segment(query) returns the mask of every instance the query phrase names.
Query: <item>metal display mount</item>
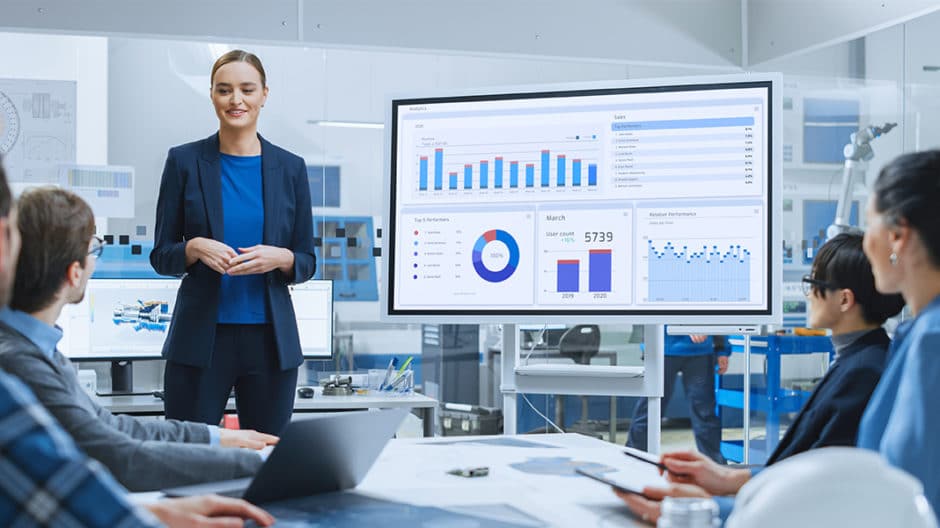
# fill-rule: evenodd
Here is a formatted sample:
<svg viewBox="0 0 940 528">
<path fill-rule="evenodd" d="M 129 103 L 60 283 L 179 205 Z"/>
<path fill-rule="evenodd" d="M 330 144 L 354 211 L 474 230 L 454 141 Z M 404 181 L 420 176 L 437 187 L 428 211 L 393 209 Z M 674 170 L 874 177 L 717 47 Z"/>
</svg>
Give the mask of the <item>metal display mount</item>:
<svg viewBox="0 0 940 528">
<path fill-rule="evenodd" d="M 660 446 L 660 430 L 661 400 L 663 393 L 663 325 L 645 325 L 646 349 L 643 367 L 584 366 L 572 363 L 569 369 L 527 369 L 520 359 L 521 352 L 517 325 L 513 324 L 502 324 L 503 352 L 501 356 L 501 383 L 500 390 L 503 396 L 504 434 L 517 434 L 517 395 L 531 393 L 537 394 L 647 397 L 649 414 L 648 443 L 651 452 L 658 454 Z"/>
</svg>

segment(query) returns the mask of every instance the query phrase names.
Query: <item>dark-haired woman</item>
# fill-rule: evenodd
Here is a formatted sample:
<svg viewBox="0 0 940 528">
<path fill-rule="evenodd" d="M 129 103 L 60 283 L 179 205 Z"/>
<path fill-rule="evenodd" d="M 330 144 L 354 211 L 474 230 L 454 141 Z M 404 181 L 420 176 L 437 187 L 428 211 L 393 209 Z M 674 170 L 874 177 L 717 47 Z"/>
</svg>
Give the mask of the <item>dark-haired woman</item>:
<svg viewBox="0 0 940 528">
<path fill-rule="evenodd" d="M 211 99 L 220 123 L 218 132 L 205 139 L 169 149 L 157 204 L 154 248 L 149 258 L 157 273 L 183 277 L 163 353 L 165 359 L 165 411 L 168 418 L 219 424 L 233 386 L 241 427 L 279 435 L 292 413 L 298 366 L 303 362 L 295 316 L 287 285 L 307 281 L 315 271 L 309 188 L 303 159 L 266 141 L 257 132 L 257 119 L 269 93 L 264 70 L 257 56 L 237 49 L 218 58 L 211 71 Z"/>
<path fill-rule="evenodd" d="M 905 303 L 900 295 L 885 295 L 876 291 L 872 270 L 864 252 L 862 235 L 842 234 L 826 242 L 816 255 L 810 274 L 804 277 L 802 284 L 809 303 L 809 325 L 815 328 L 831 329 L 836 358 L 767 461 L 767 466 L 808 450 L 830 446 L 851 446 L 855 444 L 860 420 L 883 372 L 890 340 L 882 327 L 887 319 L 899 313 Z M 716 463 L 698 452 L 682 451 L 664 454 L 661 462 L 668 468 L 667 479 L 674 483 L 670 489 L 644 489 L 650 497 L 679 496 L 715 496 L 719 504 L 722 518 L 726 518 L 733 506 L 733 499 L 723 496 L 735 494 L 752 476 L 755 470 L 734 468 Z M 622 494 L 622 498 L 634 512 L 649 520 L 657 520 L 660 510 L 659 502 Z"/>
<path fill-rule="evenodd" d="M 889 463 L 912 474 L 923 483 L 925 495 L 936 513 L 940 511 L 940 213 L 940 150 L 902 155 L 883 168 L 876 182 L 866 210 L 867 227 L 864 248 L 871 263 L 879 292 L 902 293 L 914 317 L 897 328 L 884 375 L 865 412 L 859 430 L 858 446 L 879 451 Z"/>
</svg>

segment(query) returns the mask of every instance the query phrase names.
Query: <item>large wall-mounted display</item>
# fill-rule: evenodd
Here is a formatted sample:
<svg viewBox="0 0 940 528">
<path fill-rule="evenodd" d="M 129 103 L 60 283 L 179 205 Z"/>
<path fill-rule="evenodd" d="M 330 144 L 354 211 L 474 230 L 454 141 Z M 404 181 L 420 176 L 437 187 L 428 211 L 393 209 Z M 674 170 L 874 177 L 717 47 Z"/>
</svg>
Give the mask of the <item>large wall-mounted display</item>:
<svg viewBox="0 0 940 528">
<path fill-rule="evenodd" d="M 389 107 L 389 196 L 385 314 L 392 316 L 435 316 L 448 319 L 476 316 L 520 318 L 563 316 L 664 316 L 727 317 L 726 321 L 771 320 L 778 311 L 773 276 L 780 271 L 775 200 L 779 199 L 779 141 L 773 122 L 779 97 L 774 75 L 760 77 L 638 82 L 618 86 L 546 89 L 391 99 Z"/>
</svg>

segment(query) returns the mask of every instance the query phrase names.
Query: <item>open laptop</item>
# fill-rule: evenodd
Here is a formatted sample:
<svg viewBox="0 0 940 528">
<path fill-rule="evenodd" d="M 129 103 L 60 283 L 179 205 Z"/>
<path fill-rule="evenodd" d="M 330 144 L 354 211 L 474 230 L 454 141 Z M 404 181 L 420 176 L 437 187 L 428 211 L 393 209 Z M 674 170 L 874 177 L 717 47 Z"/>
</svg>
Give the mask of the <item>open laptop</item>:
<svg viewBox="0 0 940 528">
<path fill-rule="evenodd" d="M 244 499 L 256 504 L 343 490 L 354 487 L 363 479 L 388 441 L 393 436 L 409 411 L 405 408 L 374 411 L 357 411 L 325 414 L 290 422 L 259 471 L 254 477 L 180 487 L 163 490 L 166 495 L 172 497 L 192 496 L 212 493 Z"/>
</svg>

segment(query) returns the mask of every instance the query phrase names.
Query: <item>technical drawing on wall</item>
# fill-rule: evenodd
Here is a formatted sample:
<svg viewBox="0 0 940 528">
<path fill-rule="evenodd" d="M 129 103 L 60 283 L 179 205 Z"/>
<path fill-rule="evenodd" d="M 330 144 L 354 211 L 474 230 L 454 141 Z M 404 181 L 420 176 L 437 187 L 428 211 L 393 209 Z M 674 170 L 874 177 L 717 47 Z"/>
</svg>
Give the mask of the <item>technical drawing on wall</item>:
<svg viewBox="0 0 940 528">
<path fill-rule="evenodd" d="M 4 159 L 4 164 L 11 181 L 38 184 L 58 184 L 58 164 L 74 163 L 76 158 L 76 81 L 0 79 L 0 154 Z"/>
</svg>

